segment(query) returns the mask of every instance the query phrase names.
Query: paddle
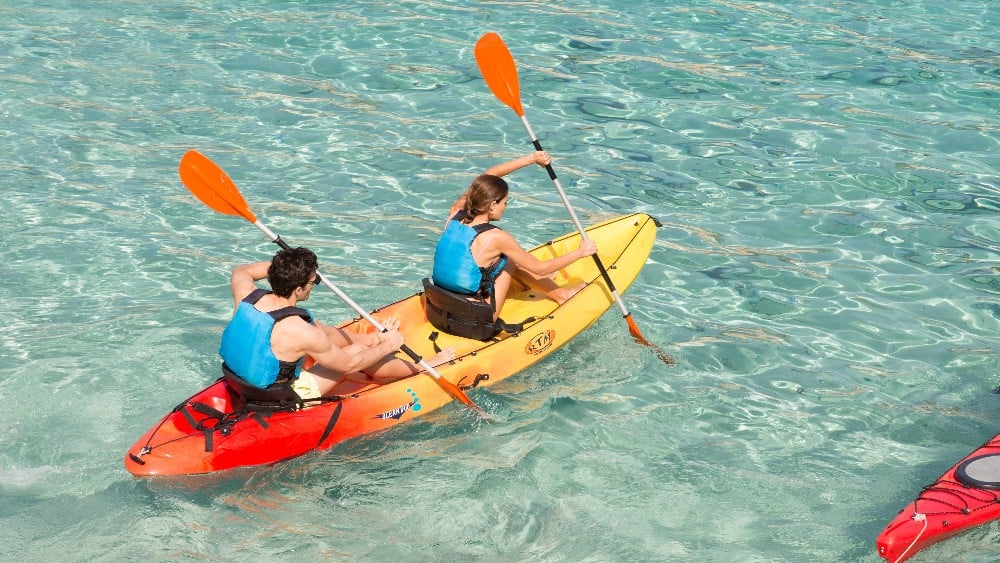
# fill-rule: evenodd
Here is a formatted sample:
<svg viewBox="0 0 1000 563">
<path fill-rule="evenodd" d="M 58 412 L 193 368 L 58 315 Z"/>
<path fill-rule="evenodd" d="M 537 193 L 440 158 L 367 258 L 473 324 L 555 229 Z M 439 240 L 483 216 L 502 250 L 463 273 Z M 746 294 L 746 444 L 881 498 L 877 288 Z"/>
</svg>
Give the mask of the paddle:
<svg viewBox="0 0 1000 563">
<path fill-rule="evenodd" d="M 212 209 L 224 214 L 240 216 L 261 230 L 273 242 L 284 249 L 290 249 L 289 245 L 259 220 L 250 209 L 236 186 L 221 168 L 205 156 L 192 149 L 182 157 L 179 167 L 181 181 L 199 200 Z M 438 385 L 452 396 L 475 410 L 482 416 L 486 416 L 485 412 L 479 407 L 455 384 L 445 379 L 431 366 L 405 344 L 400 349 L 412 359 L 423 367 L 426 372 L 434 378 Z M 326 277 L 317 272 L 319 279 L 342 300 L 380 332 L 387 332 L 386 328 L 370 315 Z"/>
<path fill-rule="evenodd" d="M 513 110 L 520 118 L 536 150 L 543 150 L 525 115 L 521 102 L 517 69 L 511 53 L 499 35 L 493 32 L 488 32 L 477 41 L 474 52 L 478 65 L 489 88 L 498 99 Z M 652 347 L 663 362 L 672 365 L 676 363 L 674 359 L 645 338 L 621 298 L 599 256 L 594 254 L 593 259 L 627 322 L 631 336 L 641 344 Z M 546 169 L 574 223 L 582 238 L 587 241 L 587 235 L 565 193 L 551 165 L 546 165 Z"/>
</svg>

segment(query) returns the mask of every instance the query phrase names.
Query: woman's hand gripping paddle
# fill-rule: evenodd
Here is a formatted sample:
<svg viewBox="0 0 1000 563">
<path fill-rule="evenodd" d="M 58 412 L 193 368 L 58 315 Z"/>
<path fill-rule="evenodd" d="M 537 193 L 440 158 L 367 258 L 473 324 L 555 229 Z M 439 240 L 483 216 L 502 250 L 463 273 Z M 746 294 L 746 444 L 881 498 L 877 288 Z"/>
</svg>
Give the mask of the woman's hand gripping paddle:
<svg viewBox="0 0 1000 563">
<path fill-rule="evenodd" d="M 212 209 L 224 214 L 241 216 L 266 234 L 270 240 L 284 249 L 290 248 L 288 244 L 257 219 L 246 203 L 243 197 L 235 185 L 221 168 L 201 153 L 191 150 L 182 157 L 179 167 L 181 181 L 199 200 Z M 452 396 L 471 408 L 484 417 L 489 416 L 479 407 L 455 384 L 445 379 L 431 366 L 404 343 L 401 350 L 433 377 L 439 386 Z M 387 332 L 386 328 L 370 315 L 326 277 L 316 272 L 323 284 L 333 291 L 336 295 L 380 332 Z"/>
<path fill-rule="evenodd" d="M 499 35 L 492 31 L 482 36 L 476 44 L 474 54 L 482 74 L 489 88 L 498 99 L 513 110 L 520 118 L 536 150 L 543 150 L 525 115 L 521 102 L 517 69 L 511 53 Z M 676 363 L 673 358 L 648 341 L 642 334 L 620 296 L 599 256 L 594 253 L 593 258 L 603 278 L 628 324 L 630 333 L 635 340 L 642 344 L 653 348 L 660 359 L 671 366 Z M 565 193 L 551 165 L 547 165 L 546 169 L 574 223 L 582 238 L 586 241 L 587 235 Z"/>
</svg>

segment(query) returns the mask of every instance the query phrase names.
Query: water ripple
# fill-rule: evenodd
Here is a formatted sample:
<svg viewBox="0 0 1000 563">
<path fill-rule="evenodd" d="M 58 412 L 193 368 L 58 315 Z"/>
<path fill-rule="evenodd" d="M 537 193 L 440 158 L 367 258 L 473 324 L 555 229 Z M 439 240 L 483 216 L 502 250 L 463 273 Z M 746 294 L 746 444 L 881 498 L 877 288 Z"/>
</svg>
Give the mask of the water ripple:
<svg viewBox="0 0 1000 563">
<path fill-rule="evenodd" d="M 0 391 L 6 400 L 0 442 L 0 483 L 10 524 L 1 535 L 7 558 L 222 559 L 307 559 L 692 560 L 873 560 L 873 535 L 921 486 L 995 432 L 1000 292 L 997 162 L 1000 116 L 994 6 L 988 3 L 755 3 L 709 0 L 669 5 L 651 0 L 548 3 L 353 2 L 337 6 L 270 2 L 77 4 L 56 0 L 0 9 L 0 84 L 3 281 L 0 296 L 9 311 L 0 332 Z M 490 28 L 502 33 L 517 60 L 525 108 L 583 223 L 641 210 L 664 222 L 645 270 L 624 296 L 644 335 L 679 358 L 673 369 L 633 342 L 620 316 L 610 313 L 564 349 L 476 399 L 504 415 L 494 424 L 475 423 L 455 406 L 395 430 L 277 466 L 178 484 L 139 483 L 123 477 L 121 451 L 161 414 L 217 375 L 217 340 L 231 309 L 225 278 L 235 264 L 268 257 L 275 248 L 241 219 L 209 212 L 179 185 L 179 156 L 196 147 L 225 168 L 260 218 L 289 241 L 316 249 L 324 269 L 360 303 L 373 307 L 409 295 L 426 272 L 448 206 L 479 170 L 532 149 L 517 116 L 488 93 L 471 53 L 476 37 Z M 516 200 L 502 224 L 528 246 L 574 229 L 546 174 L 526 169 L 509 177 Z M 308 305 L 331 322 L 354 315 L 326 293 Z"/>
</svg>

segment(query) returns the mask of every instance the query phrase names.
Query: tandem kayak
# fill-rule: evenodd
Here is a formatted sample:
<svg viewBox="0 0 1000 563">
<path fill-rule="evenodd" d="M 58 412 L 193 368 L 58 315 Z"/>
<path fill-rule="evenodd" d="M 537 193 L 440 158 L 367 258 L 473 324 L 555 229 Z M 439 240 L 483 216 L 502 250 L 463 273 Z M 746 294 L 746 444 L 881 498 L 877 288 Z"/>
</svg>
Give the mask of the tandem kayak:
<svg viewBox="0 0 1000 563">
<path fill-rule="evenodd" d="M 876 546 L 879 555 L 890 562 L 903 561 L 928 546 L 975 527 L 1000 518 L 1000 433 L 957 463 L 934 482 L 923 489 L 914 501 L 901 511 L 877 537 Z"/>
<path fill-rule="evenodd" d="M 176 406 L 131 446 L 124 458 L 126 470 L 138 477 L 201 474 L 242 467 L 270 464 L 333 446 L 346 440 L 386 429 L 446 405 L 454 399 L 427 374 L 423 373 L 378 386 L 357 378 L 342 383 L 322 403 L 293 411 L 265 413 L 235 412 L 234 397 L 227 381 L 220 379 Z M 527 321 L 519 334 L 502 334 L 486 343 L 439 332 L 426 319 L 422 292 L 372 312 L 375 318 L 398 318 L 406 345 L 425 358 L 442 348 L 455 347 L 456 360 L 436 367 L 440 376 L 465 389 L 492 385 L 546 357 L 595 322 L 616 302 L 593 260 L 579 260 L 555 274 L 559 285 L 587 284 L 581 291 L 560 305 L 529 289 L 513 282 L 501 314 L 508 323 Z M 637 278 L 653 247 L 658 221 L 641 212 L 608 220 L 586 229 L 587 236 L 597 242 L 600 257 L 616 289 L 623 291 Z M 581 234 L 575 232 L 531 249 L 531 253 L 544 261 L 577 248 Z M 365 320 L 359 319 L 342 323 L 339 327 L 361 333 L 376 330 Z"/>
</svg>

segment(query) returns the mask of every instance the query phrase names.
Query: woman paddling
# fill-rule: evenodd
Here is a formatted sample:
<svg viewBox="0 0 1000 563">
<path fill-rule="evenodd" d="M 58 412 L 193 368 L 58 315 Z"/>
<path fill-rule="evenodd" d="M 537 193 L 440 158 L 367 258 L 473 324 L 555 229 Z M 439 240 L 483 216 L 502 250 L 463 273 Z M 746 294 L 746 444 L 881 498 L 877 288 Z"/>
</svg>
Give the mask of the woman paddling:
<svg viewBox="0 0 1000 563">
<path fill-rule="evenodd" d="M 560 304 L 583 288 L 583 284 L 570 287 L 560 287 L 550 276 L 579 259 L 597 253 L 596 243 L 591 240 L 582 240 L 577 250 L 549 260 L 540 260 L 523 249 L 514 237 L 491 223 L 501 219 L 509 202 L 509 186 L 502 177 L 516 170 L 534 164 L 544 167 L 551 163 L 551 157 L 546 151 L 537 151 L 516 159 L 496 165 L 475 178 L 467 190 L 451 207 L 445 231 L 437 245 L 434 258 L 433 281 L 435 285 L 456 293 L 487 302 L 493 306 L 493 321 L 498 319 L 513 277 Z"/>
</svg>

